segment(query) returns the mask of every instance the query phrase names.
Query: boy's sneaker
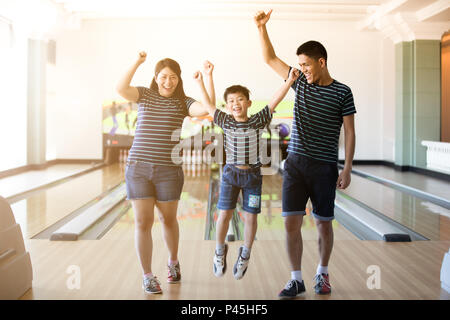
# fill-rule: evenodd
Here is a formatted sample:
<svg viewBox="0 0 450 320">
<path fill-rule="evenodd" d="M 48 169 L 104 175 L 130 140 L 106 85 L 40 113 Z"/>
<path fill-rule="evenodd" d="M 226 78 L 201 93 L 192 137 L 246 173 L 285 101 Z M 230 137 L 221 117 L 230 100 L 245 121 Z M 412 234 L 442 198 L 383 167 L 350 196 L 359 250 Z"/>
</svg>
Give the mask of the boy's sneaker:
<svg viewBox="0 0 450 320">
<path fill-rule="evenodd" d="M 214 274 L 216 277 L 220 277 L 224 275 L 226 271 L 227 264 L 226 263 L 226 257 L 228 249 L 228 244 L 225 244 L 224 253 L 223 255 L 218 255 L 216 251 L 213 260 L 213 270 Z"/>
<path fill-rule="evenodd" d="M 239 249 L 238 254 L 238 258 L 234 266 L 233 271 L 234 278 L 238 280 L 242 278 L 245 274 L 248 266 L 249 261 L 249 257 L 248 259 L 244 259 L 242 256 L 243 247 L 242 245 Z"/>
<path fill-rule="evenodd" d="M 143 284 L 143 288 L 146 293 L 153 294 L 157 294 L 162 293 L 159 280 L 154 276 L 152 277 L 144 277 Z"/>
<path fill-rule="evenodd" d="M 331 286 L 329 282 L 329 275 L 327 274 L 322 274 L 317 274 L 314 278 L 315 284 L 314 288 L 316 293 L 319 294 L 327 294 L 331 293 Z"/>
<path fill-rule="evenodd" d="M 178 283 L 181 279 L 180 265 L 179 262 L 176 265 L 172 266 L 173 265 L 168 265 L 168 275 L 167 282 L 170 283 Z"/>
<path fill-rule="evenodd" d="M 305 290 L 304 281 L 300 282 L 298 280 L 292 279 L 290 280 L 289 280 L 285 287 L 279 294 L 279 298 L 282 299 L 292 299 L 305 293 Z"/>
</svg>

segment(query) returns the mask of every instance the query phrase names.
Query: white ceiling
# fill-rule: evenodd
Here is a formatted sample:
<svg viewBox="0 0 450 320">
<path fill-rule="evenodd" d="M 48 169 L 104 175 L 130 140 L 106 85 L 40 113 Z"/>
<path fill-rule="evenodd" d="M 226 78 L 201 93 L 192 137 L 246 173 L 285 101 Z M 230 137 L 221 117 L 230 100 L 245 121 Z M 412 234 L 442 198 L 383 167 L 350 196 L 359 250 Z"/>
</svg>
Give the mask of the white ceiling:
<svg viewBox="0 0 450 320">
<path fill-rule="evenodd" d="M 213 18 L 242 18 L 253 16 L 256 11 L 274 9 L 273 19 L 335 20 L 350 21 L 363 21 L 375 17 L 392 14 L 405 13 L 416 16 L 421 21 L 450 22 L 450 0 L 318 0 L 314 1 L 302 0 L 284 0 L 280 1 L 260 0 L 247 0 L 243 1 L 231 0 L 126 0 L 51 0 L 56 4 L 63 7 L 66 12 L 74 14 L 83 19 L 118 18 L 128 18 L 132 17 L 145 18 L 160 18 L 175 17 L 196 18 L 200 17 Z"/>
</svg>

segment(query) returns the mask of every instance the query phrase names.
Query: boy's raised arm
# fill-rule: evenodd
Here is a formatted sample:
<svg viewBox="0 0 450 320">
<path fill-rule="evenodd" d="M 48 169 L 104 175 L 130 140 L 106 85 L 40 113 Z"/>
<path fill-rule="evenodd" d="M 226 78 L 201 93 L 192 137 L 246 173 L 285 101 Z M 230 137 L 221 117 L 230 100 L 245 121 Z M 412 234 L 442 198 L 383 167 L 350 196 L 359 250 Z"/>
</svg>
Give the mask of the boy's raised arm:
<svg viewBox="0 0 450 320">
<path fill-rule="evenodd" d="M 288 78 L 283 85 L 274 95 L 270 103 L 269 104 L 269 108 L 273 114 L 275 109 L 278 105 L 284 98 L 292 85 L 298 78 L 300 76 L 300 72 L 298 69 L 292 68 L 289 74 Z"/>
<path fill-rule="evenodd" d="M 200 71 L 196 71 L 198 72 L 195 72 L 193 77 L 196 82 L 199 86 L 201 95 L 201 102 L 203 106 L 207 109 L 207 111 L 213 118 L 216 110 L 216 106 L 212 103 L 204 85 L 202 73 Z"/>
<path fill-rule="evenodd" d="M 208 92 L 211 104 L 216 105 L 215 91 L 213 79 L 213 75 L 214 65 L 209 61 L 205 61 L 204 64 L 204 71 L 206 78 L 206 84 L 207 92 Z"/>
</svg>

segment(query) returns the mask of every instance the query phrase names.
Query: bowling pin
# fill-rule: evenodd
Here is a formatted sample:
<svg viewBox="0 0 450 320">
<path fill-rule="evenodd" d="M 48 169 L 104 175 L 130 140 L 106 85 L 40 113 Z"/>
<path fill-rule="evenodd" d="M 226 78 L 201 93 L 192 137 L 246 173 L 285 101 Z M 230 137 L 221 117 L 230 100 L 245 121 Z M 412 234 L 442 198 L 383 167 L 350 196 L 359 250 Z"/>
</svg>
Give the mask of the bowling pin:
<svg viewBox="0 0 450 320">
<path fill-rule="evenodd" d="M 192 150 L 192 164 L 196 164 L 197 163 L 196 150 L 194 150 L 196 149 Z"/>
<path fill-rule="evenodd" d="M 192 177 L 196 177 L 196 165 L 194 162 L 191 166 L 192 173 Z"/>
<path fill-rule="evenodd" d="M 191 159 L 192 161 L 191 156 L 191 151 L 189 148 L 187 151 L 187 164 L 190 165 L 191 163 Z"/>
<path fill-rule="evenodd" d="M 182 162 L 184 164 L 186 164 L 187 158 L 187 153 L 185 148 L 183 149 Z"/>
<path fill-rule="evenodd" d="M 197 163 L 200 164 L 202 163 L 202 153 L 201 149 L 198 149 L 197 152 Z"/>
</svg>

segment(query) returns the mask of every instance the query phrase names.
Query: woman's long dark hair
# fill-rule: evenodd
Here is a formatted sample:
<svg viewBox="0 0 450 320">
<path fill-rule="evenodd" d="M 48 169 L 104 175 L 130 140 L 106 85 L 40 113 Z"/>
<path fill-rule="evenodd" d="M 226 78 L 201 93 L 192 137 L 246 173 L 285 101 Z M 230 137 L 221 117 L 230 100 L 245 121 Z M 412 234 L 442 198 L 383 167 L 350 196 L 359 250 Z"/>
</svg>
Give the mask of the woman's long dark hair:
<svg viewBox="0 0 450 320">
<path fill-rule="evenodd" d="M 185 97 L 186 97 L 183 86 L 183 82 L 181 76 L 181 69 L 179 64 L 174 60 L 169 58 L 164 58 L 166 59 L 161 60 L 156 64 L 155 69 L 155 75 L 149 88 L 158 92 L 158 86 L 155 80 L 155 79 L 158 75 L 160 71 L 166 67 L 168 67 L 174 72 L 175 72 L 178 77 L 179 82 L 178 83 L 173 95 L 173 97 L 179 98 L 183 103 L 184 105 Z"/>
</svg>

